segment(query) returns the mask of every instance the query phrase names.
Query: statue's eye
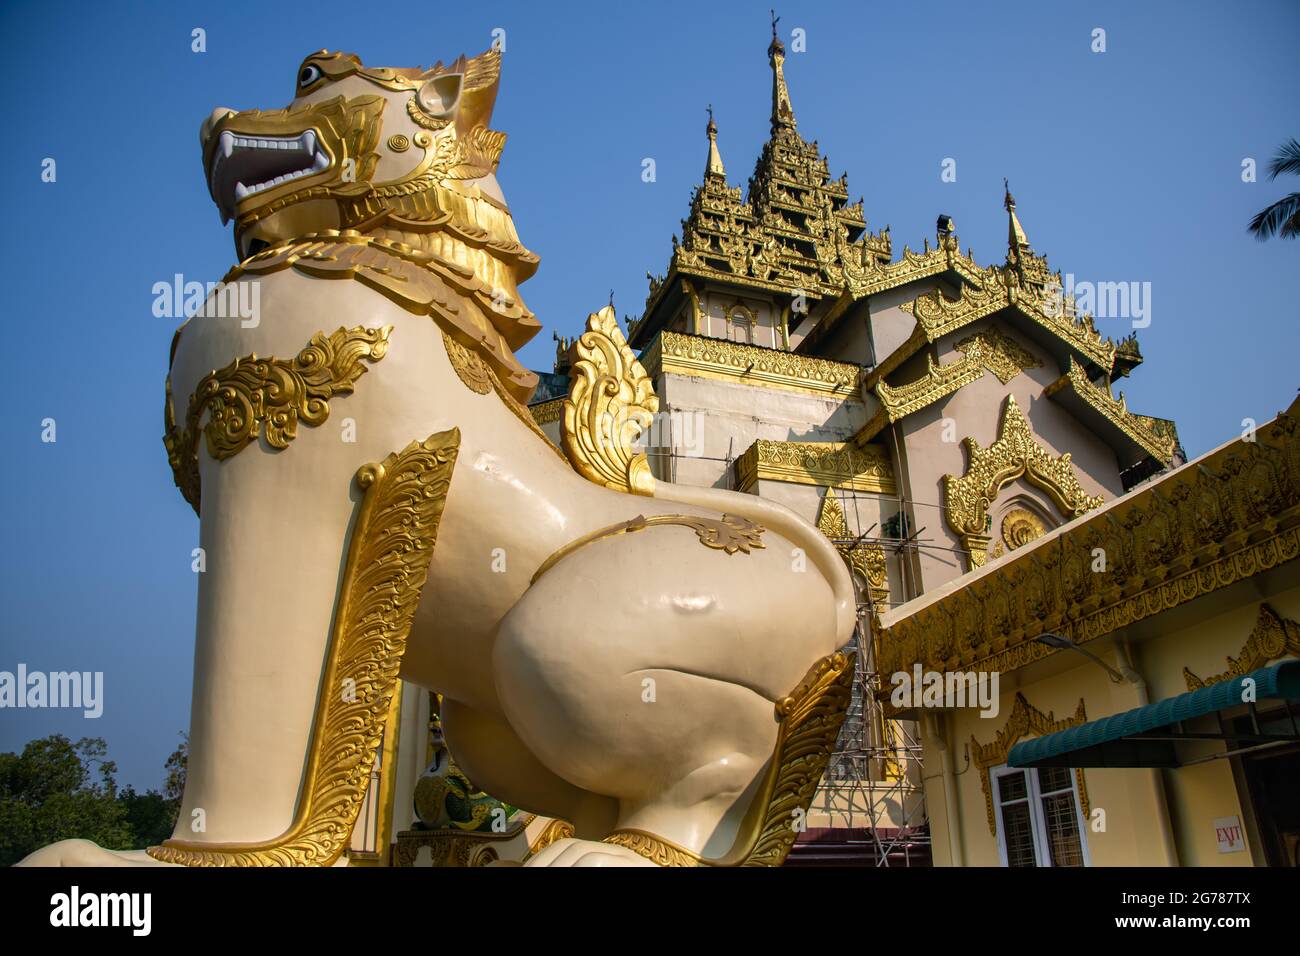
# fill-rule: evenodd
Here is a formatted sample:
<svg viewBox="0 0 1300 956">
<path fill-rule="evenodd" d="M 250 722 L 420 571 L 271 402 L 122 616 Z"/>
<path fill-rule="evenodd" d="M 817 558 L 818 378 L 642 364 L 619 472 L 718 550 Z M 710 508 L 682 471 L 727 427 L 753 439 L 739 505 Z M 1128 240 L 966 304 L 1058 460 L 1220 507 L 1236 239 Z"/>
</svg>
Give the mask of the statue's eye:
<svg viewBox="0 0 1300 956">
<path fill-rule="evenodd" d="M 323 76 L 322 72 L 319 67 L 313 64 L 308 64 L 303 67 L 299 76 L 299 84 L 300 88 L 305 88 L 313 84 Z"/>
</svg>

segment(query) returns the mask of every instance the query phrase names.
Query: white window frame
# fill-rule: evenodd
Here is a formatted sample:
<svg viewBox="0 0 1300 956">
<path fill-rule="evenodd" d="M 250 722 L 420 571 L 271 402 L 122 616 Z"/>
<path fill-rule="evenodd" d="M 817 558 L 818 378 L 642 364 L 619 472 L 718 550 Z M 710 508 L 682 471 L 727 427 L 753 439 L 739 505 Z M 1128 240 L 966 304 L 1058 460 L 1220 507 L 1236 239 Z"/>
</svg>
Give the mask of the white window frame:
<svg viewBox="0 0 1300 956">
<path fill-rule="evenodd" d="M 1006 840 L 1006 827 L 1002 812 L 1003 806 L 999 784 L 1000 777 L 1016 774 L 1028 774 L 1028 799 L 1032 829 L 1035 867 L 1051 867 L 1047 825 L 1042 806 L 1042 794 L 1037 768 L 1015 768 L 1002 764 L 989 770 L 991 791 L 997 827 L 997 840 L 1001 867 L 1008 867 L 1008 856 Z M 1078 821 L 1080 845 L 1084 868 L 1091 866 L 1086 823 L 1078 790 L 1078 773 L 1072 769 L 1069 774 L 1070 786 Z M 1061 790 L 1051 791 L 1048 795 L 1066 792 Z"/>
</svg>

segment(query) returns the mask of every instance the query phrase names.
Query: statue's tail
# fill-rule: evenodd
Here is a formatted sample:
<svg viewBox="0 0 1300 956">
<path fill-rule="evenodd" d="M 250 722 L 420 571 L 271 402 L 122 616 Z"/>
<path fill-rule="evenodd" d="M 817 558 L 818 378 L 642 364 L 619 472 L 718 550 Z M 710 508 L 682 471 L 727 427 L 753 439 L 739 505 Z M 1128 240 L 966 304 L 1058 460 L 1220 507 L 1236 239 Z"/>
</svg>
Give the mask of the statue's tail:
<svg viewBox="0 0 1300 956">
<path fill-rule="evenodd" d="M 706 508 L 746 518 L 784 537 L 806 554 L 831 587 L 835 608 L 837 645 L 842 647 L 851 641 L 856 621 L 856 596 L 853 581 L 844 560 L 828 538 L 809 523 L 781 504 L 754 495 L 709 487 L 683 485 L 654 481 L 653 498 Z"/>
</svg>

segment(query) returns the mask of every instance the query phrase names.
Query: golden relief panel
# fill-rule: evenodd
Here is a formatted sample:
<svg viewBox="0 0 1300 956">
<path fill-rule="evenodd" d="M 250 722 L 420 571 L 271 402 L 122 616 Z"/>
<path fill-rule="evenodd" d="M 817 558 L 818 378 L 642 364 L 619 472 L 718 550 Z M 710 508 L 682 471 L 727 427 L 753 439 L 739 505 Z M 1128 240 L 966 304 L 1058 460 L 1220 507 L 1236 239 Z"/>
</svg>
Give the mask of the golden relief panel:
<svg viewBox="0 0 1300 956">
<path fill-rule="evenodd" d="M 645 354 L 644 365 L 651 379 L 670 373 L 700 376 L 740 384 L 771 387 L 849 401 L 861 401 L 858 389 L 861 369 L 856 365 L 718 339 L 664 331 L 660 333 Z"/>
<path fill-rule="evenodd" d="M 1001 524 L 1001 536 L 1009 550 L 1015 550 L 1028 544 L 1047 533 L 1047 526 L 1038 515 L 1025 508 L 1013 508 L 1006 513 Z"/>
<path fill-rule="evenodd" d="M 738 490 L 747 492 L 760 480 L 772 480 L 887 494 L 898 494 L 890 460 L 884 449 L 874 445 L 859 447 L 849 442 L 789 442 L 760 439 L 755 441 L 736 462 Z"/>
<path fill-rule="evenodd" d="M 966 586 L 877 631 L 876 659 L 881 672 L 909 670 L 918 662 L 927 670 L 980 670 L 1007 673 L 1057 653 L 1033 639 L 1046 631 L 1058 632 L 1080 645 L 1300 557 L 1300 440 L 1297 435 L 1299 402 L 1276 420 L 1259 428 L 1254 442 L 1238 441 L 1110 504 L 1102 513 L 1081 519 L 1046 546 L 1027 545 Z"/>
</svg>

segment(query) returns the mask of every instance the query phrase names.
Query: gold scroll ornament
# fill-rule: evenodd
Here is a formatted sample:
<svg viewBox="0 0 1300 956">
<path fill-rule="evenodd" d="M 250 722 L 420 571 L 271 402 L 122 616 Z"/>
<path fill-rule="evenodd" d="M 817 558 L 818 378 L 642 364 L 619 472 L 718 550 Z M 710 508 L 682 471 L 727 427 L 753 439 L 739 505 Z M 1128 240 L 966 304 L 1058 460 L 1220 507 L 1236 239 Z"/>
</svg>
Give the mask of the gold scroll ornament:
<svg viewBox="0 0 1300 956">
<path fill-rule="evenodd" d="M 561 447 L 577 472 L 592 482 L 613 489 L 646 496 L 654 495 L 654 480 L 645 453 L 634 450 L 634 442 L 651 423 L 660 406 L 650 378 L 627 344 L 611 306 L 588 317 L 587 330 L 574 344 L 571 387 L 564 404 L 561 435 Z"/>
<path fill-rule="evenodd" d="M 318 331 L 297 356 L 289 360 L 249 354 L 208 375 L 197 386 L 188 404 L 183 428 L 176 425 L 169 376 L 166 387 L 164 442 L 176 484 L 197 514 L 201 503 L 197 442 L 202 432 L 209 455 L 217 462 L 231 458 L 262 434 L 271 447 L 284 450 L 296 436 L 299 422 L 315 427 L 326 421 L 330 413 L 329 398 L 350 393 L 366 369 L 362 361 L 377 362 L 385 356 L 392 326 L 375 329 L 359 326 L 351 329 L 340 328 L 328 336 Z M 206 412 L 208 416 L 205 426 L 199 423 Z"/>
</svg>

